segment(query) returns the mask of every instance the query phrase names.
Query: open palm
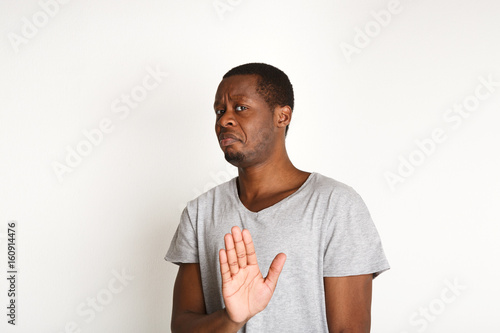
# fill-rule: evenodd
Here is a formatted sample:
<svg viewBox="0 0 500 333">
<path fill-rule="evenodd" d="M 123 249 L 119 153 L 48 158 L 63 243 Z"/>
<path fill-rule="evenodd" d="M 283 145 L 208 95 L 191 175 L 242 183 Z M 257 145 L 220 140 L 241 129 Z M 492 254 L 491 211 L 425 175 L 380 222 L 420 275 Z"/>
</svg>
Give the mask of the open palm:
<svg viewBox="0 0 500 333">
<path fill-rule="evenodd" d="M 226 234 L 224 238 L 225 242 L 225 249 L 221 249 L 219 253 L 219 257 L 222 280 L 222 292 L 227 312 L 231 320 L 237 323 L 245 322 L 265 308 L 269 302 L 276 287 L 277 281 L 286 260 L 286 255 L 281 253 L 276 256 L 271 264 L 268 275 L 265 279 L 259 269 L 253 242 L 249 230 L 241 230 L 236 226 L 231 229 L 232 234 Z"/>
</svg>

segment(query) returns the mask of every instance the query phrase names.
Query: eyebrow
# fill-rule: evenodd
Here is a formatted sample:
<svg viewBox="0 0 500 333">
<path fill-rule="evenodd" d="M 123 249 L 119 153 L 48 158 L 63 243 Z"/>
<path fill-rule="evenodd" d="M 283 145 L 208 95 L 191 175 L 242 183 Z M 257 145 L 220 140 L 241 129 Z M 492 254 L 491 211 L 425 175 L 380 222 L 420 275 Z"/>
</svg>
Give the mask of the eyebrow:
<svg viewBox="0 0 500 333">
<path fill-rule="evenodd" d="M 247 101 L 251 101 L 252 99 L 244 95 L 233 95 L 231 99 L 242 100 Z M 221 104 L 220 100 L 216 100 L 214 103 L 214 107 L 215 109 L 218 104 Z"/>
</svg>

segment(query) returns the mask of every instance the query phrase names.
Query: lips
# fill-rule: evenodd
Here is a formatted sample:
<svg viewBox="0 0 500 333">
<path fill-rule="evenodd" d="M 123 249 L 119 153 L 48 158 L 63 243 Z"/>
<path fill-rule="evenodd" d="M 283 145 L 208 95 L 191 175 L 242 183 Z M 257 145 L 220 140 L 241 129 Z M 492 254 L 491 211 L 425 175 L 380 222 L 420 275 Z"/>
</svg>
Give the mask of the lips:
<svg viewBox="0 0 500 333">
<path fill-rule="evenodd" d="M 219 136 L 219 142 L 221 146 L 228 146 L 240 140 L 234 135 L 229 133 L 221 133 Z"/>
</svg>

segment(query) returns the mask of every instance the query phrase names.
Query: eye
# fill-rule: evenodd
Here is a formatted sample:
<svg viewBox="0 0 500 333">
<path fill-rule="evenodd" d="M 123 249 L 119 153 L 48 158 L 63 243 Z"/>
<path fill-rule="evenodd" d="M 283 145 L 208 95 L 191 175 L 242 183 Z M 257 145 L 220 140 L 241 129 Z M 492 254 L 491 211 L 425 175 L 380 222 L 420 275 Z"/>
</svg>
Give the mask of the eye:
<svg viewBox="0 0 500 333">
<path fill-rule="evenodd" d="M 244 106 L 236 106 L 235 110 L 238 111 L 243 111 L 249 108 L 246 107 Z"/>
<path fill-rule="evenodd" d="M 217 110 L 216 109 L 215 114 L 218 116 L 222 115 L 225 111 L 221 109 Z"/>
</svg>

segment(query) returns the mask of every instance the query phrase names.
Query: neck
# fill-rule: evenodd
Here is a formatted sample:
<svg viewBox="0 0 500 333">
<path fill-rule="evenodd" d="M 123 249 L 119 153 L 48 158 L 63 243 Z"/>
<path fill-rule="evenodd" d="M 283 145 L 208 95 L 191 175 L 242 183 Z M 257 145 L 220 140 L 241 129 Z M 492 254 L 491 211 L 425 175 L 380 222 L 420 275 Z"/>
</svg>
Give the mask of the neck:
<svg viewBox="0 0 500 333">
<path fill-rule="evenodd" d="M 249 167 L 242 167 L 238 168 L 238 191 L 241 199 L 252 200 L 263 196 L 267 196 L 282 192 L 288 191 L 292 188 L 300 187 L 307 178 L 309 174 L 298 169 L 292 164 L 285 150 L 278 154 L 273 154 L 272 157 L 260 164 Z"/>
</svg>

